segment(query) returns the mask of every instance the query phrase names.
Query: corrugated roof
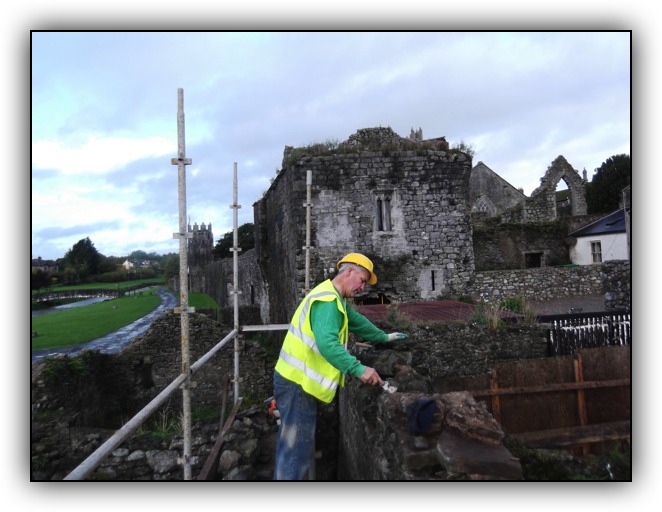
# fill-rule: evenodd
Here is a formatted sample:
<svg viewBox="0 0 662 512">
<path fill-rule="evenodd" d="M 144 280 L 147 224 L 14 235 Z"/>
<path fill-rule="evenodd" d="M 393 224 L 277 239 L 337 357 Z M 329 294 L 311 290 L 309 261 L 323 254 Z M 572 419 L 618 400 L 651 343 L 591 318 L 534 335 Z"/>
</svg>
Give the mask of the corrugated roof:
<svg viewBox="0 0 662 512">
<path fill-rule="evenodd" d="M 578 237 L 614 233 L 625 232 L 625 219 L 624 210 L 621 208 L 579 229 L 574 231 L 569 234 L 570 237 Z"/>
</svg>

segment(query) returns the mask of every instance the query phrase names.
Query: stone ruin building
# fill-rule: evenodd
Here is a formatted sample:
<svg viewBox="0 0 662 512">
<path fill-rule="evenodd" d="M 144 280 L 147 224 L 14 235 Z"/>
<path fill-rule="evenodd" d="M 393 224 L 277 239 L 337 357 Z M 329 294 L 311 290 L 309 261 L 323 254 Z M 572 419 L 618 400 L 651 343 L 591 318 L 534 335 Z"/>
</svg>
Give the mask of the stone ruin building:
<svg viewBox="0 0 662 512">
<path fill-rule="evenodd" d="M 420 127 L 404 139 L 388 127 L 360 129 L 342 143 L 315 144 L 307 147 L 285 147 L 281 168 L 263 197 L 254 204 L 255 249 L 240 253 L 240 305 L 256 307 L 260 323 L 287 323 L 305 289 L 308 173 L 312 175 L 309 274 L 310 287 L 335 273 L 335 262 L 347 252 L 362 252 L 374 260 L 380 279 L 360 299 L 363 304 L 390 304 L 460 297 L 477 291 L 476 272 L 565 265 L 570 264 L 565 235 L 586 221 L 585 179 L 560 155 L 554 160 L 541 179 L 541 185 L 528 197 L 481 162 L 472 167 L 471 155 L 450 148 L 444 137 L 424 139 Z M 232 281 L 232 259 L 204 265 L 202 254 L 196 256 L 201 266 L 192 270 L 191 290 L 208 292 L 221 306 L 227 304 Z M 568 186 L 567 209 L 572 216 L 561 215 L 555 189 L 562 180 Z"/>
<path fill-rule="evenodd" d="M 381 278 L 364 299 L 364 303 L 394 303 L 430 299 L 449 294 L 460 294 L 471 280 L 474 270 L 469 202 L 469 180 L 471 172 L 471 158 L 463 153 L 451 151 L 445 139 L 417 140 L 401 138 L 391 128 L 361 129 L 336 147 L 285 148 L 282 169 L 263 198 L 255 203 L 256 251 L 255 257 L 266 277 L 269 301 L 270 322 L 287 322 L 302 295 L 304 286 L 306 231 L 307 172 L 312 171 L 312 207 L 310 269 L 310 283 L 317 283 L 333 274 L 339 257 L 349 252 L 362 252 L 373 260 Z"/>
<path fill-rule="evenodd" d="M 583 171 L 583 177 L 571 166 L 563 156 L 559 155 L 550 165 L 541 180 L 541 185 L 533 191 L 530 197 L 525 196 L 522 189 L 515 188 L 481 161 L 472 169 L 470 190 L 471 212 L 477 217 L 483 216 L 491 218 L 501 215 L 506 221 L 524 223 L 543 222 L 553 220 L 559 217 L 560 205 L 556 197 L 556 188 L 562 180 L 568 186 L 568 212 L 570 216 L 582 216 L 587 214 L 586 193 L 586 170 Z"/>
<path fill-rule="evenodd" d="M 568 247 L 564 240 L 567 234 L 596 218 L 587 215 L 587 208 L 585 196 L 586 170 L 583 179 L 561 154 L 551 163 L 541 181 L 541 185 L 533 191 L 530 197 L 525 196 L 522 190 L 514 187 L 480 161 L 472 170 L 470 194 L 474 252 L 477 270 L 496 270 L 519 269 L 570 264 Z M 561 181 L 567 185 L 567 191 L 562 202 L 557 196 L 557 187 Z"/>
</svg>

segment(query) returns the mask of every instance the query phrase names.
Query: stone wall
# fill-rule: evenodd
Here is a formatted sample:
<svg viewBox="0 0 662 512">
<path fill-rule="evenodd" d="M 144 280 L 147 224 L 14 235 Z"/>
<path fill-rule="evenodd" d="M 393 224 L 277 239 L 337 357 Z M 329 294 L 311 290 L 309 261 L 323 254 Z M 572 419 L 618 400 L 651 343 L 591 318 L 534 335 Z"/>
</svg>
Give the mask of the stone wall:
<svg viewBox="0 0 662 512">
<path fill-rule="evenodd" d="M 631 292 L 630 261 L 610 261 L 587 266 L 547 267 L 517 270 L 485 271 L 476 272 L 474 281 L 467 292 L 475 298 L 493 303 L 509 297 L 520 296 L 525 299 L 543 301 L 567 297 L 604 295 L 605 299 L 605 310 L 630 310 Z"/>
<path fill-rule="evenodd" d="M 357 384 L 350 384 L 343 395 L 342 425 L 339 480 L 386 481 L 477 480 L 524 480 L 521 462 L 503 446 L 504 432 L 483 404 L 477 404 L 469 392 L 457 392 L 444 394 L 398 393 L 390 394 L 373 390 L 369 394 Z M 434 409 L 429 428 L 422 432 L 412 429 L 410 421 L 416 422 L 414 409 L 421 404 L 429 407 L 431 402 Z"/>
<path fill-rule="evenodd" d="M 540 266 L 550 266 L 570 264 L 568 245 L 563 241 L 568 232 L 568 224 L 565 220 L 548 223 L 535 223 L 513 224 L 490 220 L 474 224 L 473 235 L 473 246 L 476 271 L 519 269 L 527 268 L 527 255 L 533 253 L 540 253 Z"/>
<path fill-rule="evenodd" d="M 181 371 L 181 331 L 179 315 L 169 312 L 158 318 L 146 333 L 140 336 L 121 353 L 120 357 L 133 367 L 142 368 L 149 372 L 154 386 L 149 392 L 155 393 L 167 386 Z M 242 396 L 250 402 L 260 402 L 271 394 L 272 385 L 270 376 L 264 374 L 263 368 L 274 365 L 276 354 L 262 333 L 240 336 L 240 345 L 242 364 L 247 370 L 240 375 Z M 203 407 L 220 405 L 220 391 L 226 377 L 234 374 L 234 341 L 230 340 L 225 348 L 221 349 L 212 360 L 194 375 L 195 387 L 192 395 L 196 406 Z M 227 336 L 231 329 L 229 326 L 211 320 L 203 315 L 194 314 L 189 316 L 189 342 L 191 365 Z M 176 403 L 179 399 L 176 393 L 172 401 Z"/>
<path fill-rule="evenodd" d="M 602 263 L 602 273 L 605 292 L 605 304 L 607 310 L 620 310 L 631 311 L 631 263 L 628 259 L 618 261 L 610 261 Z"/>
<path fill-rule="evenodd" d="M 358 354 L 364 363 L 374 367 L 382 377 L 397 387 L 397 393 L 389 394 L 378 388 L 364 386 L 354 379 L 341 391 L 339 400 L 341 424 L 339 478 L 350 480 L 480 480 L 521 479 L 521 466 L 502 445 L 504 434 L 482 404 L 477 404 L 468 393 L 439 393 L 443 381 L 448 378 L 486 373 L 495 362 L 508 360 L 545 357 L 547 349 L 545 331 L 534 326 L 494 330 L 462 323 L 412 325 L 409 329 L 411 340 L 377 347 Z M 409 408 L 418 400 L 434 400 L 437 410 L 428 431 L 421 433 L 411 429 Z"/>
<path fill-rule="evenodd" d="M 239 254 L 238 261 L 238 303 L 240 307 L 257 308 L 260 314 L 256 323 L 270 323 L 269 303 L 265 279 L 256 258 L 257 254 L 255 248 Z M 226 258 L 213 261 L 204 268 L 204 272 L 206 287 L 205 292 L 217 302 L 222 308 L 234 306 L 234 300 L 233 289 L 234 285 L 233 258 Z M 242 314 L 242 326 L 248 323 Z M 231 319 L 229 325 L 233 324 Z"/>
<path fill-rule="evenodd" d="M 542 301 L 575 296 L 600 295 L 604 293 L 600 264 L 589 266 L 559 267 L 547 267 L 517 270 L 490 271 L 476 272 L 474 282 L 469 292 L 473 296 L 489 302 L 501 300 L 508 297 L 520 296 L 524 299 Z"/>
</svg>

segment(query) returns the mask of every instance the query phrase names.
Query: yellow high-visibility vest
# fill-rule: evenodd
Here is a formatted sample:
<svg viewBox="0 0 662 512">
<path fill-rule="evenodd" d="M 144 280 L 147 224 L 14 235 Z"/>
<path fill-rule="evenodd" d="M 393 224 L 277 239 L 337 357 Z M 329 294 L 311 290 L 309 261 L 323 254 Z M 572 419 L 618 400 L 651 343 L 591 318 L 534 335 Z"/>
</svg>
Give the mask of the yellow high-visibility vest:
<svg viewBox="0 0 662 512">
<path fill-rule="evenodd" d="M 344 305 L 330 280 L 326 280 L 314 288 L 302 301 L 295 312 L 281 349 L 275 369 L 281 376 L 298 384 L 308 393 L 328 404 L 333 400 L 338 386 L 344 386 L 344 375 L 327 361 L 319 352 L 311 326 L 310 317 L 311 307 L 315 301 L 336 302 L 338 309 L 343 316 L 343 324 L 339 334 L 340 343 L 346 347 L 348 336 L 348 318 Z"/>
</svg>

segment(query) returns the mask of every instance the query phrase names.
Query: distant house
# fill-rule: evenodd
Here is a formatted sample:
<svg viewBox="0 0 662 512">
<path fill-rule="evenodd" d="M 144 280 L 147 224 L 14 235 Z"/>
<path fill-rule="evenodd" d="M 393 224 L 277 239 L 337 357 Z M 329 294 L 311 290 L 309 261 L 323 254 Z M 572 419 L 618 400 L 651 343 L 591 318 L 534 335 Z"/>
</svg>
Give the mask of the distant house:
<svg viewBox="0 0 662 512">
<path fill-rule="evenodd" d="M 122 265 L 125 269 L 126 270 L 128 270 L 134 267 L 134 264 L 127 259 Z"/>
<path fill-rule="evenodd" d="M 58 272 L 59 268 L 57 263 L 52 260 L 43 260 L 40 256 L 36 259 L 31 259 L 31 268 L 33 272 L 38 270 L 51 273 L 54 272 Z"/>
<path fill-rule="evenodd" d="M 565 240 L 570 247 L 570 258 L 573 263 L 579 265 L 588 265 L 613 260 L 629 260 L 629 254 L 625 220 L 625 210 L 621 208 L 585 226 L 570 233 Z"/>
</svg>

